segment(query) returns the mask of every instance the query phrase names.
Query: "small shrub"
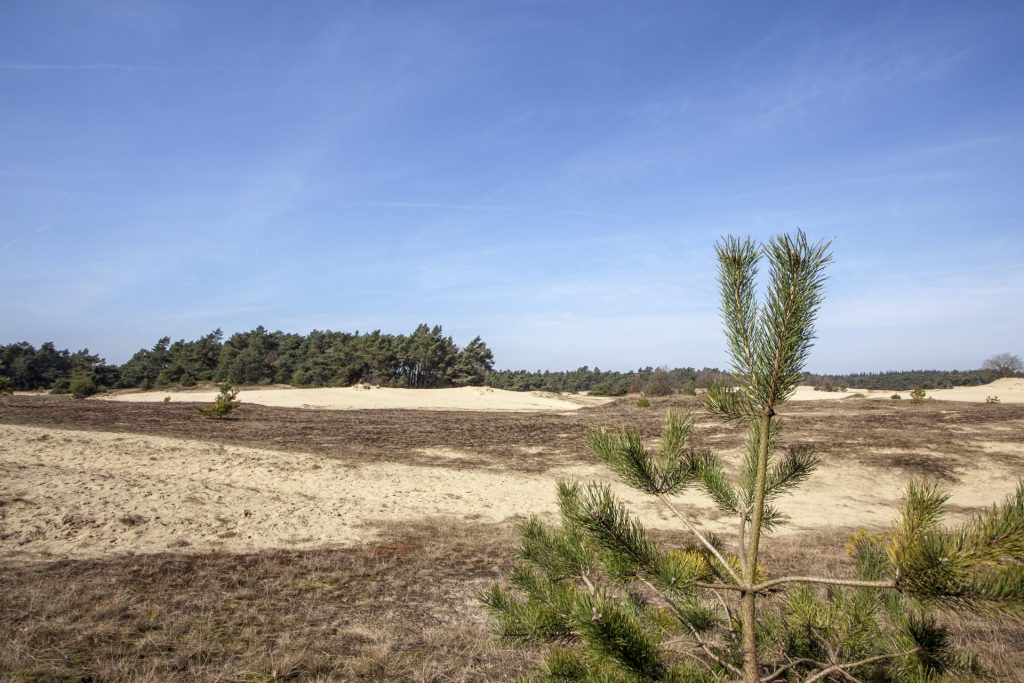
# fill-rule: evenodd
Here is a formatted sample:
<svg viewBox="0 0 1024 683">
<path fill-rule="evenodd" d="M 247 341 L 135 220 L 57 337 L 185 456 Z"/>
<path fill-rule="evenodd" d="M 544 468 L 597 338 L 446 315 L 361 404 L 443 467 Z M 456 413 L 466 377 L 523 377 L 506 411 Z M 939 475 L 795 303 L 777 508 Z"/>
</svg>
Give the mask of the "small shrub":
<svg viewBox="0 0 1024 683">
<path fill-rule="evenodd" d="M 4 395 L 8 395 L 13 393 L 13 389 L 11 386 L 11 381 L 9 377 L 0 374 L 0 396 Z"/>
<path fill-rule="evenodd" d="M 51 385 L 49 393 L 52 394 L 66 394 L 70 393 L 70 380 L 66 377 L 62 377 L 55 380 Z"/>
<path fill-rule="evenodd" d="M 649 399 L 642 395 L 637 401 L 637 406 L 641 408 L 649 408 L 651 404 L 650 403 Z"/>
<path fill-rule="evenodd" d="M 900 394 L 899 393 L 895 393 L 890 396 L 891 400 L 901 400 L 902 398 Z"/>
<path fill-rule="evenodd" d="M 986 404 L 999 404 L 1000 400 L 998 396 L 987 396 L 985 400 Z"/>
<path fill-rule="evenodd" d="M 200 413 L 207 417 L 215 419 L 222 419 L 229 415 L 241 402 L 237 399 L 238 389 L 234 388 L 228 381 L 220 385 L 220 392 L 215 399 L 214 403 L 210 405 L 206 405 L 197 407 Z"/>
<path fill-rule="evenodd" d="M 165 403 L 169 403 L 171 401 L 171 397 L 170 396 L 165 396 L 163 399 L 164 404 Z"/>
<path fill-rule="evenodd" d="M 916 404 L 923 402 L 926 396 L 926 393 L 924 389 L 920 387 L 916 387 L 910 394 L 911 398 L 911 403 Z"/>
<path fill-rule="evenodd" d="M 85 369 L 80 368 L 73 371 L 69 384 L 69 390 L 73 398 L 78 399 L 83 399 L 96 394 L 102 390 L 96 383 L 94 374 L 90 371 Z"/>
</svg>

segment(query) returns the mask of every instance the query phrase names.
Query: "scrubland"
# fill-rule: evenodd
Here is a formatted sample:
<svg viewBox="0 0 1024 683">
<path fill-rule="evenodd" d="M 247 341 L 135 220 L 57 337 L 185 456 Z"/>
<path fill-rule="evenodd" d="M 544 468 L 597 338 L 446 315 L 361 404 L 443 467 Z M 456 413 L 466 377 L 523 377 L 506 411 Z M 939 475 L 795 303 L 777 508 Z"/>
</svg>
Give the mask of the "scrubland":
<svg viewBox="0 0 1024 683">
<path fill-rule="evenodd" d="M 610 479 L 586 450 L 582 436 L 590 426 L 635 426 L 654 440 L 667 410 L 692 410 L 698 420 L 693 445 L 735 455 L 745 434 L 708 418 L 692 397 L 651 398 L 651 408 L 638 408 L 634 397 L 596 405 L 567 404 L 513 411 L 456 406 L 453 410 L 370 409 L 341 411 L 242 404 L 228 420 L 206 420 L 177 395 L 171 402 L 75 401 L 64 397 L 14 396 L 0 404 L 0 680 L 153 680 L 260 681 L 264 680 L 471 681 L 512 680 L 530 665 L 529 657 L 494 642 L 476 594 L 506 574 L 515 556 L 515 523 L 532 512 L 553 520 L 557 479 Z M 784 407 L 785 444 L 812 444 L 823 461 L 820 471 L 781 505 L 791 522 L 765 542 L 769 570 L 844 571 L 846 539 L 856 530 L 885 531 L 908 478 L 933 477 L 951 487 L 954 517 L 968 515 L 1015 489 L 1024 456 L 1024 405 L 929 401 L 919 404 L 848 397 L 841 400 L 795 401 Z M 991 624 L 963 618 L 955 623 L 957 635 L 977 648 L 996 680 L 1017 680 L 1024 663 L 1024 628 L 1013 622 Z M 668 542 L 684 539 L 674 522 L 653 503 L 628 494 L 647 525 Z M 732 530 L 703 499 L 683 495 L 681 504 L 720 535 Z"/>
</svg>

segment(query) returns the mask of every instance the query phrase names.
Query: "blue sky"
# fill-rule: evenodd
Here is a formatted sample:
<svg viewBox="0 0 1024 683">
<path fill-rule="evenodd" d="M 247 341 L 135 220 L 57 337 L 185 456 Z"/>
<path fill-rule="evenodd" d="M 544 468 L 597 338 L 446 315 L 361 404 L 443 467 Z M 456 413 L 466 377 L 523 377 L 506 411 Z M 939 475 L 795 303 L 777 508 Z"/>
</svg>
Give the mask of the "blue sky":
<svg viewBox="0 0 1024 683">
<path fill-rule="evenodd" d="M 479 333 L 494 350 L 498 367 L 566 369 L 727 364 L 715 293 L 713 243 L 724 233 L 764 238 L 801 227 L 815 238 L 834 238 L 835 257 L 809 370 L 832 372 L 917 368 L 973 368 L 996 352 L 1024 353 L 1024 3 L 936 2 L 635 3 L 538 1 L 438 2 L 62 2 L 6 0 L 0 11 L 0 343 L 25 340 L 93 350 L 118 363 L 159 337 L 194 338 L 220 326 L 226 333 L 254 328 L 411 331 L 418 322 L 440 324 L 462 344 Z"/>
</svg>

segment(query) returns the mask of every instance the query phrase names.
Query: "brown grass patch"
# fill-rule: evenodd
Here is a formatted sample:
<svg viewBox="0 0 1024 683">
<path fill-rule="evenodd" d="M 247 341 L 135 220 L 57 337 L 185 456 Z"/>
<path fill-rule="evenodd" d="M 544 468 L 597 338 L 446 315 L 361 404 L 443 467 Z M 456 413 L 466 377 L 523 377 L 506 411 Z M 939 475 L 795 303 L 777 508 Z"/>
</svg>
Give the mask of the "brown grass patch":
<svg viewBox="0 0 1024 683">
<path fill-rule="evenodd" d="M 267 552 L 256 554 L 169 554 L 2 566 L 0 581 L 0 679 L 33 681 L 132 680 L 262 681 L 267 680 L 478 681 L 509 680 L 524 667 L 524 658 L 494 642 L 475 598 L 477 591 L 509 569 L 513 539 L 508 529 L 473 525 L 428 526 L 394 529 L 389 543 L 348 549 Z"/>
</svg>

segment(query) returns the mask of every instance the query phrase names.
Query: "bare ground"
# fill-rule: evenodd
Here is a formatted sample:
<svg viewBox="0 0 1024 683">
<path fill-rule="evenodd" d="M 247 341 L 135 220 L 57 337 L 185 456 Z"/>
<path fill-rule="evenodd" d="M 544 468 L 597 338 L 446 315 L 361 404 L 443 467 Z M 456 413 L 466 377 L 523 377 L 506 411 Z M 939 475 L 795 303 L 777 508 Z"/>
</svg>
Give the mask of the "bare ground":
<svg viewBox="0 0 1024 683">
<path fill-rule="evenodd" d="M 513 521 L 544 499 L 553 505 L 553 482 L 558 476 L 600 476 L 581 441 L 587 426 L 636 424 L 647 438 L 655 438 L 667 408 L 697 408 L 689 399 L 656 399 L 646 411 L 626 400 L 561 415 L 409 411 L 315 411 L 242 405 L 233 421 L 205 420 L 186 404 L 134 404 L 18 396 L 0 406 L 0 680 L 203 680 L 240 681 L 283 680 L 468 681 L 511 680 L 530 660 L 492 641 L 474 595 L 508 570 L 514 555 Z M 786 443 L 812 443 L 823 460 L 822 473 L 782 506 L 795 512 L 790 534 L 768 540 L 769 567 L 776 571 L 848 571 L 843 545 L 854 527 L 885 528 L 900 488 L 908 476 L 936 476 L 952 486 L 958 511 L 966 515 L 1011 489 L 1023 468 L 1024 406 L 929 402 L 921 406 L 849 399 L 786 406 Z M 350 508 L 355 534 L 344 537 L 346 527 L 319 529 L 327 518 L 306 517 L 312 538 L 288 544 L 271 527 L 289 514 L 284 507 L 219 523 L 216 497 L 193 499 L 173 486 L 176 475 L 214 487 L 201 468 L 222 457 L 225 477 L 233 469 L 250 473 L 265 467 L 267 479 L 330 482 L 349 476 L 356 492 L 386 468 L 407 468 L 390 485 L 405 506 L 371 510 L 368 498 Z M 1017 680 L 1024 663 L 1024 634 L 1018 624 L 956 621 L 956 633 L 979 649 L 997 680 Z M 177 517 L 197 520 L 195 527 L 179 527 L 180 544 L 170 548 L 146 509 L 124 507 L 138 502 L 133 488 L 165 481 Z M 473 477 L 486 479 L 485 496 L 416 515 L 423 500 L 403 486 L 414 477 L 436 477 L 417 494 L 439 500 L 462 492 Z M 302 515 L 327 508 L 315 489 L 261 486 L 247 492 L 261 505 L 268 490 Z M 731 453 L 742 445 L 742 435 L 698 414 L 697 443 Z M 532 481 L 538 497 L 489 514 L 480 501 L 500 498 Z M 162 466 L 142 481 L 147 448 Z M 829 487 L 839 488 L 834 505 L 823 513 L 820 501 Z M 247 489 L 223 478 L 221 496 L 239 495 Z M 74 518 L 74 509 L 91 507 L 92 521 Z M 25 515 L 35 515 L 39 529 L 23 529 Z M 103 468 L 94 463 L 101 456 L 115 459 Z M 666 525 L 660 535 L 670 542 L 676 538 Z"/>
</svg>

